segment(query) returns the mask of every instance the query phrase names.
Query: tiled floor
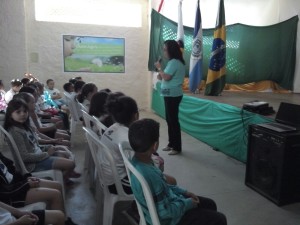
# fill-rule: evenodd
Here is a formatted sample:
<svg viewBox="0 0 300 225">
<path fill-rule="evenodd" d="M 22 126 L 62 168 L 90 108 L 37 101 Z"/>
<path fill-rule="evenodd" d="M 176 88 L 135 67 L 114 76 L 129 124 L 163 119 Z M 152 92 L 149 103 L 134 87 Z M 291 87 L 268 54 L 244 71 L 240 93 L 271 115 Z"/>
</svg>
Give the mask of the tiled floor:
<svg viewBox="0 0 300 225">
<path fill-rule="evenodd" d="M 282 207 L 277 206 L 254 191 L 244 185 L 245 169 L 245 164 L 239 162 L 219 152 L 217 152 L 205 144 L 182 132 L 183 146 L 183 151 L 182 155 L 170 156 L 165 152 L 159 151 L 160 155 L 165 159 L 165 173 L 175 176 L 179 185 L 199 195 L 206 196 L 214 199 L 218 206 L 219 211 L 223 212 L 227 217 L 229 225 L 300 225 L 300 203 L 293 204 Z M 99 225 L 95 221 L 96 209 L 96 204 L 92 193 L 88 185 L 88 178 L 84 176 L 77 181 L 79 182 L 67 191 L 67 210 L 76 223 L 80 225 Z M 88 147 L 82 131 L 79 126 L 76 134 L 75 145 L 73 149 L 76 155 L 77 169 L 83 173 L 84 151 Z M 152 113 L 146 112 L 142 112 L 141 117 L 153 118 L 160 122 L 160 148 L 164 147 L 167 143 L 167 133 L 166 124 L 164 120 Z M 127 207 L 123 205 L 117 207 L 113 225 L 124 225 L 129 224 L 126 218 L 121 212 Z"/>
</svg>

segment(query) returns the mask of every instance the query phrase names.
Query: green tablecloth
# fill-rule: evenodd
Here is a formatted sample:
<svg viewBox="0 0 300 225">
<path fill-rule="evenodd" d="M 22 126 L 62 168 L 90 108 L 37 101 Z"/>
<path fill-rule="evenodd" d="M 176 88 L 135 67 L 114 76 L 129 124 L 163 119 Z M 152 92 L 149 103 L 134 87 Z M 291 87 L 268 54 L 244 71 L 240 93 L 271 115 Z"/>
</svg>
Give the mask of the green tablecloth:
<svg viewBox="0 0 300 225">
<path fill-rule="evenodd" d="M 251 124 L 256 124 L 271 121 L 271 119 L 246 111 L 234 106 L 204 99 L 184 95 L 180 107 L 179 117 L 182 130 L 191 135 L 199 140 L 240 161 L 246 162 L 247 158 L 248 126 Z M 157 89 L 153 89 L 152 96 L 152 109 L 159 115 L 165 119 L 164 99 L 160 96 L 160 88 L 157 84 Z M 194 150 L 198 150 L 197 145 Z"/>
</svg>

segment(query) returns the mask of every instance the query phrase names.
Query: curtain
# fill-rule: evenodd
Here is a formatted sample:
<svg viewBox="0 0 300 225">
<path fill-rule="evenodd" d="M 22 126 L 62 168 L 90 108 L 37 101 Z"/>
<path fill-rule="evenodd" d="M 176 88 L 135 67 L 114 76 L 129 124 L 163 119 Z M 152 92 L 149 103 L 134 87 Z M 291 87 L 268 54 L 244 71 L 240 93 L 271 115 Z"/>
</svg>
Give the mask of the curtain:
<svg viewBox="0 0 300 225">
<path fill-rule="evenodd" d="M 261 27 L 238 24 L 226 26 L 227 41 L 226 50 L 226 80 L 227 84 L 247 84 L 253 82 L 267 81 L 272 81 L 276 83 L 281 87 L 288 90 L 293 90 L 294 74 L 295 70 L 296 48 L 296 43 L 298 16 L 294 16 L 288 20 L 274 25 Z M 153 10 L 152 9 L 151 20 L 150 45 L 148 68 L 150 71 L 154 71 L 154 63 L 159 57 L 163 55 L 162 49 L 164 41 L 168 39 L 176 39 L 177 24 Z M 213 37 L 213 29 L 203 29 L 203 80 L 206 80 L 208 65 Z M 186 62 L 186 73 L 188 77 L 189 64 L 192 42 L 193 28 L 188 27 L 184 27 L 185 33 L 184 41 L 185 45 L 184 58 Z M 162 63 L 164 67 L 166 63 L 164 59 Z"/>
</svg>

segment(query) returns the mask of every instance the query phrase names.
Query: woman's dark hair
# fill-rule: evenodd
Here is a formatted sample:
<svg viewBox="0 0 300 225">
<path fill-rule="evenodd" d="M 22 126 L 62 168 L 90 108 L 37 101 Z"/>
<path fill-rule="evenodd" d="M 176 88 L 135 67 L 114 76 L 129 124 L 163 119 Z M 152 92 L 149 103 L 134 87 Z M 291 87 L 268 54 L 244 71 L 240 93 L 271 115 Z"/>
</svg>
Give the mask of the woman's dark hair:
<svg viewBox="0 0 300 225">
<path fill-rule="evenodd" d="M 34 88 L 29 86 L 24 86 L 20 89 L 19 93 L 24 93 L 22 92 L 33 94 L 31 95 L 35 95 L 37 92 L 38 91 Z"/>
<path fill-rule="evenodd" d="M 166 40 L 164 43 L 165 46 L 168 53 L 170 59 L 175 59 L 180 60 L 185 66 L 185 61 L 184 61 L 182 52 L 181 52 L 179 44 L 174 40 Z"/>
<path fill-rule="evenodd" d="M 33 96 L 34 99 L 34 95 L 28 92 L 22 92 L 20 93 L 19 93 L 13 96 L 13 99 L 16 100 L 21 100 L 25 102 L 27 105 L 31 100 Z"/>
<path fill-rule="evenodd" d="M 124 96 L 125 96 L 125 94 L 121 92 L 113 92 L 109 93 L 109 94 L 107 98 L 107 102 L 111 101 L 119 97 Z"/>
<path fill-rule="evenodd" d="M 85 82 L 83 81 L 76 81 L 74 85 L 74 90 L 77 94 L 78 92 L 78 91 L 82 89 L 82 88 L 85 84 Z"/>
<path fill-rule="evenodd" d="M 108 93 L 103 91 L 99 91 L 101 92 L 96 93 L 91 99 L 89 110 L 89 114 L 91 115 L 99 118 L 102 115 L 106 114 L 105 105 L 108 95 Z"/>
<path fill-rule="evenodd" d="M 112 91 L 110 89 L 106 88 L 104 89 L 102 89 L 98 92 L 103 92 L 112 93 Z"/>
<path fill-rule="evenodd" d="M 134 122 L 130 125 L 128 134 L 128 138 L 131 146 L 135 152 L 142 153 L 148 151 L 153 144 L 159 140 L 159 123 L 152 119 L 142 119 Z"/>
<path fill-rule="evenodd" d="M 74 84 L 70 82 L 67 82 L 69 83 L 65 83 L 63 86 L 63 88 L 66 92 L 70 92 L 70 87 Z"/>
<path fill-rule="evenodd" d="M 3 86 L 4 85 L 2 80 L 0 80 L 0 86 Z"/>
<path fill-rule="evenodd" d="M 23 125 L 17 122 L 12 119 L 12 113 L 17 110 L 23 107 L 28 113 L 28 107 L 25 101 L 21 99 L 17 99 L 13 98 L 8 104 L 6 111 L 4 125 L 4 129 L 8 131 L 12 126 L 22 126 L 26 129 L 29 129 L 30 127 L 29 120 L 29 116 Z"/>
<path fill-rule="evenodd" d="M 69 79 L 69 83 L 72 83 L 73 85 L 78 81 L 74 78 L 70 78 L 72 79 Z"/>
<path fill-rule="evenodd" d="M 28 78 L 24 78 L 20 81 L 24 84 L 22 85 L 25 86 L 29 84 L 30 83 L 30 79 Z"/>
<path fill-rule="evenodd" d="M 93 92 L 95 89 L 96 88 L 97 88 L 95 84 L 93 83 L 88 83 L 84 84 L 84 85 L 81 90 L 81 92 L 82 93 L 78 94 L 77 98 L 80 103 L 83 103 L 84 99 L 87 98 L 88 94 Z"/>
<path fill-rule="evenodd" d="M 44 85 L 43 84 L 39 82 L 35 82 L 34 84 L 36 85 L 37 89 L 42 90 L 44 89 Z"/>
<path fill-rule="evenodd" d="M 137 112 L 138 114 L 138 109 L 136 101 L 132 98 L 127 96 L 121 96 L 121 97 L 110 99 L 110 101 L 107 101 L 106 105 L 106 109 L 109 114 L 113 116 L 114 121 L 126 126 L 129 126 L 133 119 L 133 117 Z"/>
</svg>

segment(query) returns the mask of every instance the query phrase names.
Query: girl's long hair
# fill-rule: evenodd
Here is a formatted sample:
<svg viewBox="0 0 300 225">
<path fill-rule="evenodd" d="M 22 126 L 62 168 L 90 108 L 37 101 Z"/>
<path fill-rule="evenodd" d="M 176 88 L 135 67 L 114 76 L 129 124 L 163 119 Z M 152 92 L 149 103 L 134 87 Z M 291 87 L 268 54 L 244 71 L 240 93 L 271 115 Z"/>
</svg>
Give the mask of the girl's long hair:
<svg viewBox="0 0 300 225">
<path fill-rule="evenodd" d="M 84 84 L 81 90 L 81 93 L 77 95 L 77 100 L 81 103 L 83 103 L 84 99 L 86 99 L 89 93 L 92 93 L 96 87 L 97 86 L 93 83 L 87 83 L 85 84 Z"/>
<path fill-rule="evenodd" d="M 12 99 L 9 103 L 6 110 L 4 125 L 4 129 L 8 131 L 12 126 L 24 127 L 27 130 L 31 129 L 30 128 L 29 115 L 28 117 L 24 124 L 19 123 L 14 120 L 13 121 L 12 114 L 13 112 L 20 109 L 20 108 L 24 108 L 28 113 L 28 107 L 25 101 L 17 98 L 18 99 Z"/>
</svg>

